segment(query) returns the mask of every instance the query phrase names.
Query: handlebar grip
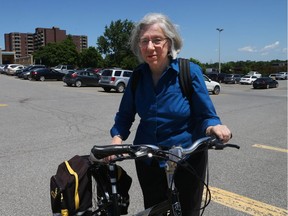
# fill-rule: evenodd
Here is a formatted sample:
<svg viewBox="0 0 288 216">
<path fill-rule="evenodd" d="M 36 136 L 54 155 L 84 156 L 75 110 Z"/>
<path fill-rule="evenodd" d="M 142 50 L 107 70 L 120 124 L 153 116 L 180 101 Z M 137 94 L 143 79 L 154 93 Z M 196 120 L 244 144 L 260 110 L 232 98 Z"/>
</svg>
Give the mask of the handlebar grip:
<svg viewBox="0 0 288 216">
<path fill-rule="evenodd" d="M 114 155 L 126 154 L 133 153 L 132 149 L 129 147 L 132 145 L 116 145 L 108 146 L 110 145 L 103 146 L 99 146 L 95 145 L 91 150 L 91 152 L 94 156 L 94 157 L 98 159 L 102 159 L 109 156 Z"/>
</svg>

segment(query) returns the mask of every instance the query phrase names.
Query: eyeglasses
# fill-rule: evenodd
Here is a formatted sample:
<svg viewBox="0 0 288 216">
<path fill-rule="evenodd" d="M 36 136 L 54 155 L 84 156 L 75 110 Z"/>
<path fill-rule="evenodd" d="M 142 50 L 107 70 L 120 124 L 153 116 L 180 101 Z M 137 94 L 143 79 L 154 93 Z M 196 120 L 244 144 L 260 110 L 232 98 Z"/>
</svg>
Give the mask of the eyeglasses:
<svg viewBox="0 0 288 216">
<path fill-rule="evenodd" d="M 155 47 L 159 47 L 163 45 L 164 45 L 164 44 L 168 38 L 156 38 L 149 40 L 151 39 L 143 38 L 145 39 L 141 39 L 139 42 L 139 46 L 142 48 L 146 47 L 148 46 L 150 41 L 151 41 L 154 46 Z"/>
</svg>

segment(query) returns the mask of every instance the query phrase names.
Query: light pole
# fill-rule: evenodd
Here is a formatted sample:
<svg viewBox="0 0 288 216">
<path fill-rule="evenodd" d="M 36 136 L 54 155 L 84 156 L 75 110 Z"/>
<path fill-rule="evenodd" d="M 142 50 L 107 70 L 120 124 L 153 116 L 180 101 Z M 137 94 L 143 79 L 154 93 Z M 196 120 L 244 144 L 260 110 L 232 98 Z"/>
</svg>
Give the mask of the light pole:
<svg viewBox="0 0 288 216">
<path fill-rule="evenodd" d="M 221 73 L 221 65 L 220 52 L 220 33 L 225 29 L 219 28 L 215 29 L 219 32 L 219 46 L 218 50 L 219 54 L 219 73 Z"/>
</svg>

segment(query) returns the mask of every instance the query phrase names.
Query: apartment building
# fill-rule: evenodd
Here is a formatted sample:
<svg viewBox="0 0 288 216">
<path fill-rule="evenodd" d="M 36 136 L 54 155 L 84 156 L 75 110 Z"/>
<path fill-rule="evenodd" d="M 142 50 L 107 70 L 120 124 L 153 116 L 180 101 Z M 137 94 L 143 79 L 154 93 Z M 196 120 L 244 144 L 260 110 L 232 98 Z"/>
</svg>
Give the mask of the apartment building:
<svg viewBox="0 0 288 216">
<path fill-rule="evenodd" d="M 50 28 L 36 28 L 34 33 L 21 33 L 17 32 L 9 33 L 4 34 L 5 42 L 5 51 L 14 51 L 16 58 L 26 57 L 36 51 L 41 47 L 45 46 L 49 43 L 57 42 L 61 42 L 67 38 L 66 30 L 62 30 L 56 27 Z M 71 35 L 74 42 L 79 53 L 80 52 L 88 47 L 88 40 L 87 36 L 83 35 L 80 36 L 76 35 Z"/>
<path fill-rule="evenodd" d="M 23 33 L 15 32 L 13 33 L 6 34 L 4 35 L 5 41 L 5 51 L 14 51 L 15 53 L 16 58 L 18 58 L 22 56 L 28 56 L 28 55 L 33 53 L 34 51 L 34 46 L 33 42 L 34 34 L 32 33 Z"/>
</svg>

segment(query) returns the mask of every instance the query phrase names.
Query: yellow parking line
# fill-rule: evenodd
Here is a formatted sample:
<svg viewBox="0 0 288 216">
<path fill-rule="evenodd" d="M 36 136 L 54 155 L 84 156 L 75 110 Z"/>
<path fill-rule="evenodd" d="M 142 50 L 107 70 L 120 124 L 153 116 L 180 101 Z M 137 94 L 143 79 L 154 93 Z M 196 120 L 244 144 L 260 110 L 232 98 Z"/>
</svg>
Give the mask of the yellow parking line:
<svg viewBox="0 0 288 216">
<path fill-rule="evenodd" d="M 209 187 L 209 188 L 211 192 L 212 201 L 213 201 L 220 204 L 239 211 L 244 212 L 250 215 L 259 216 L 286 216 L 288 215 L 288 211 L 285 209 L 280 208 L 261 202 L 242 196 L 237 194 L 213 187 Z"/>
<path fill-rule="evenodd" d="M 0 108 L 1 107 L 9 106 L 7 104 L 0 104 Z"/>
<path fill-rule="evenodd" d="M 278 151 L 286 153 L 288 153 L 288 150 L 286 149 L 275 147 L 265 145 L 259 144 L 254 144 L 253 147 L 261 148 L 271 150 Z"/>
</svg>

